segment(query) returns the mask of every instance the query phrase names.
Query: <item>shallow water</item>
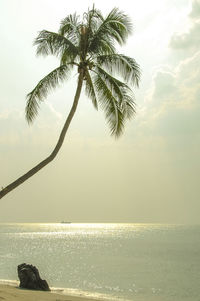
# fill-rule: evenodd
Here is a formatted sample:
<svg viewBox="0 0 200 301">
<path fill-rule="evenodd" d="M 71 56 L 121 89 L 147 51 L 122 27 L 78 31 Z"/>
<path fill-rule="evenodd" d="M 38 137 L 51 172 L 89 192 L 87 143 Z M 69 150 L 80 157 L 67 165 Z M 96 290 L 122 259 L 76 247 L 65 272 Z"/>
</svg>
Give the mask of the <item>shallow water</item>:
<svg viewBox="0 0 200 301">
<path fill-rule="evenodd" d="M 151 224 L 75 224 L 0 224 L 0 279 L 17 280 L 17 265 L 24 262 L 33 264 L 39 268 L 41 277 L 47 281 L 51 287 L 65 288 L 67 294 L 85 295 L 112 300 L 118 299 L 140 301 L 144 300 L 165 301 L 200 301 L 200 226 L 167 225 Z"/>
</svg>

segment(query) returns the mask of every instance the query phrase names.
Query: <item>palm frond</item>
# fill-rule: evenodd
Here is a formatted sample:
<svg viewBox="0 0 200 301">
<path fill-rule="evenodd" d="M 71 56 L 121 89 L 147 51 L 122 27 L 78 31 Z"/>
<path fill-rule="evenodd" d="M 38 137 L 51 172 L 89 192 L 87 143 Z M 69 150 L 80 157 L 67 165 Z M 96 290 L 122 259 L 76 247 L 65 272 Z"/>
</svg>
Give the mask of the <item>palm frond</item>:
<svg viewBox="0 0 200 301">
<path fill-rule="evenodd" d="M 103 16 L 99 13 L 98 15 L 97 13 L 97 20 L 98 26 L 97 30 L 94 31 L 93 37 L 90 42 L 89 51 L 95 53 L 97 53 L 98 46 L 101 40 L 105 40 L 106 39 L 107 44 L 111 43 L 112 45 L 114 41 L 116 41 L 121 45 L 125 42 L 129 34 L 131 33 L 132 27 L 131 23 L 127 15 L 126 15 L 117 8 L 114 8 L 108 15 L 104 20 Z"/>
<path fill-rule="evenodd" d="M 75 59 L 75 58 L 78 54 L 78 50 L 76 46 L 72 43 L 72 41 L 61 35 L 60 34 L 44 30 L 39 33 L 33 44 L 37 46 L 37 49 L 36 54 L 45 56 L 50 55 L 62 56 L 63 54 L 67 55 L 68 59 L 67 60 L 68 62 Z"/>
<path fill-rule="evenodd" d="M 86 26 L 87 27 L 89 32 L 93 34 L 97 29 L 98 27 L 98 19 L 102 19 L 103 21 L 103 16 L 102 16 L 100 11 L 96 9 L 94 5 L 93 4 L 93 8 L 86 13 L 84 15 L 85 22 L 84 22 Z"/>
<path fill-rule="evenodd" d="M 97 99 L 95 91 L 95 87 L 94 85 L 91 77 L 89 71 L 87 71 L 85 75 L 86 79 L 86 84 L 85 91 L 87 96 L 91 99 L 94 106 L 94 108 L 98 110 L 98 106 Z"/>
<path fill-rule="evenodd" d="M 122 88 L 123 99 L 120 103 L 121 110 L 126 119 L 130 119 L 135 115 L 136 111 L 135 106 L 136 108 L 135 100 L 134 102 L 134 97 L 133 93 L 128 93 L 126 89 Z"/>
<path fill-rule="evenodd" d="M 124 116 L 117 104 L 115 106 L 111 105 L 110 105 L 106 108 L 105 115 L 105 116 L 110 127 L 112 137 L 113 136 L 115 136 L 115 138 L 119 138 L 123 133 L 124 129 Z"/>
<path fill-rule="evenodd" d="M 116 72 L 118 74 L 128 83 L 129 82 L 134 85 L 138 87 L 139 85 L 140 78 L 141 74 L 139 65 L 138 65 L 134 59 L 124 55 L 115 53 L 114 54 L 108 55 L 98 55 L 97 60 L 98 64 L 106 68 L 109 72 L 114 73 Z"/>
<path fill-rule="evenodd" d="M 37 115 L 39 106 L 42 101 L 46 98 L 48 93 L 66 79 L 69 73 L 70 69 L 70 65 L 64 65 L 55 69 L 46 76 L 41 80 L 39 82 L 35 88 L 27 95 L 27 102 L 25 110 L 26 116 L 28 123 L 32 123 L 34 119 Z"/>
<path fill-rule="evenodd" d="M 101 28 L 101 30 L 99 29 L 94 33 L 89 41 L 88 49 L 88 53 L 93 54 L 110 54 L 115 53 L 115 48 L 113 39 L 106 33 L 106 29 Z"/>
<path fill-rule="evenodd" d="M 75 12 L 72 16 L 71 14 L 62 20 L 60 26 L 59 31 L 58 31 L 60 35 L 64 36 L 72 41 L 75 46 L 78 46 L 78 42 L 80 38 L 80 27 L 81 23 L 79 20 L 79 16 L 75 15 L 77 14 Z"/>
<path fill-rule="evenodd" d="M 101 75 L 101 77 L 112 92 L 115 97 L 121 101 L 122 101 L 123 97 L 122 91 L 122 87 L 129 89 L 130 89 L 126 84 L 117 79 L 112 76 L 99 66 L 95 66 L 95 72 Z"/>
<path fill-rule="evenodd" d="M 102 34 L 102 36 L 100 35 L 96 36 L 94 42 L 88 46 L 88 53 L 93 56 L 96 55 L 111 55 L 116 52 L 116 51 L 113 39 L 112 40 L 109 36 Z"/>
<path fill-rule="evenodd" d="M 129 87 L 128 85 L 112 76 L 100 67 L 96 66 L 97 73 L 101 75 L 101 77 L 111 91 L 113 96 L 114 96 L 117 101 L 120 108 L 123 114 L 125 119 L 129 119 L 134 115 L 135 111 L 135 107 L 134 96 L 132 91 Z"/>
<path fill-rule="evenodd" d="M 90 44 L 90 42 L 93 37 L 95 31 L 97 30 L 98 26 L 98 19 L 101 14 L 101 12 L 95 8 L 94 4 L 93 3 L 93 8 L 86 13 L 84 13 L 83 17 L 83 21 L 82 26 L 84 29 L 84 39 L 85 53 L 89 52 L 88 51 L 88 48 Z M 81 42 L 80 45 L 81 47 Z"/>
<path fill-rule="evenodd" d="M 105 22 L 109 25 L 108 27 L 111 31 L 111 33 L 118 43 L 121 45 L 125 42 L 129 34 L 131 34 L 132 30 L 132 25 L 131 21 L 128 16 L 121 11 L 117 8 L 114 8 L 109 14 L 107 18 L 106 19 L 107 21 Z"/>
<path fill-rule="evenodd" d="M 108 123 L 111 131 L 111 135 L 113 135 L 117 138 L 118 137 L 122 134 L 124 127 L 124 117 L 120 108 L 119 102 L 117 100 L 113 95 L 112 90 L 107 86 L 105 82 L 99 74 L 96 75 L 95 83 L 95 87 L 97 91 L 98 95 L 98 100 L 101 106 L 101 107 L 105 113 L 105 116 Z"/>
</svg>

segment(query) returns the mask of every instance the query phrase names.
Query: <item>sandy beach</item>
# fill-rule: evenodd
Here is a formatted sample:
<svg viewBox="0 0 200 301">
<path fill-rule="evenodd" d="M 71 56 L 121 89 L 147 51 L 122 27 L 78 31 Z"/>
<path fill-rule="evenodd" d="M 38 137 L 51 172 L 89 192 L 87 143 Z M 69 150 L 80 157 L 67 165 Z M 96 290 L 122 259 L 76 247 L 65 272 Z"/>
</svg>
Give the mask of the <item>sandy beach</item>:
<svg viewBox="0 0 200 301">
<path fill-rule="evenodd" d="M 82 297 L 68 296 L 51 292 L 47 292 L 30 290 L 21 289 L 18 287 L 7 285 L 0 285 L 0 301 L 95 301 L 94 299 Z"/>
</svg>

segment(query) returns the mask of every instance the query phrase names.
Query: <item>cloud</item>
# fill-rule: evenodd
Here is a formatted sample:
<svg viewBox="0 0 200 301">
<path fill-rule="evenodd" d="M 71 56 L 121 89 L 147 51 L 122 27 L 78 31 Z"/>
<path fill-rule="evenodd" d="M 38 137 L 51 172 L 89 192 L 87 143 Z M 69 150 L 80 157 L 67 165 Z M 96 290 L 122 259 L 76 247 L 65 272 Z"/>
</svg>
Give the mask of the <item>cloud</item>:
<svg viewBox="0 0 200 301">
<path fill-rule="evenodd" d="M 164 70 L 166 69 L 162 69 L 157 71 L 156 71 L 153 78 L 153 84 L 151 96 L 151 100 L 153 101 L 153 106 L 158 105 L 156 106 L 162 105 L 167 102 L 170 102 L 173 97 L 175 93 L 176 89 L 175 80 L 176 82 L 176 76 L 173 72 L 167 71 Z"/>
<path fill-rule="evenodd" d="M 195 49 L 200 46 L 200 20 L 196 20 L 198 21 L 193 22 L 192 26 L 189 30 L 189 31 L 183 34 L 174 34 L 171 39 L 170 43 L 170 47 L 176 49 Z"/>
<path fill-rule="evenodd" d="M 171 136 L 178 135 L 195 135 L 200 132 L 199 126 L 200 104 L 200 70 L 198 66 L 200 59 L 200 52 L 196 52 L 194 56 L 180 62 L 178 66 L 173 69 L 173 72 L 163 70 L 156 73 L 153 80 L 151 91 L 148 96 L 147 107 L 146 112 L 148 112 L 147 120 L 145 126 L 152 130 L 152 126 L 155 134 L 164 135 L 166 139 L 170 134 Z"/>
<path fill-rule="evenodd" d="M 61 118 L 62 120 L 62 114 L 61 113 L 57 111 L 51 103 L 48 103 L 47 105 L 50 111 L 54 116 L 56 118 L 60 120 Z"/>
<path fill-rule="evenodd" d="M 51 103 L 41 105 L 41 112 L 39 112 L 39 116 L 37 118 L 34 122 L 34 124 L 29 126 L 26 121 L 25 118 L 24 110 L 15 109 L 11 108 L 9 109 L 5 109 L 0 112 L 0 141 L 1 147 L 6 149 L 8 145 L 11 152 L 13 146 L 21 148 L 22 147 L 32 146 L 43 145 L 47 145 L 57 139 L 58 133 L 58 129 L 62 120 L 62 115 L 56 111 Z M 54 126 L 52 130 L 52 121 Z M 51 135 L 47 135 L 50 131 Z"/>
<path fill-rule="evenodd" d="M 19 143 L 20 139 L 20 136 L 23 129 L 23 112 L 19 110 L 15 109 L 7 109 L 0 112 L 0 140 L 1 148 L 6 147 L 7 144 L 11 145 L 9 146 L 13 146 L 18 143 Z M 18 132 L 16 132 L 16 128 L 18 128 Z"/>
<path fill-rule="evenodd" d="M 192 10 L 189 16 L 191 19 L 196 19 L 200 18 L 200 0 L 194 0 L 192 4 Z"/>
<path fill-rule="evenodd" d="M 170 43 L 170 47 L 173 49 L 188 49 L 197 50 L 198 47 L 199 49 L 200 43 L 200 0 L 194 0 L 192 4 L 192 9 L 190 14 L 189 15 L 190 20 L 191 24 L 187 32 L 180 34 L 175 33 L 172 37 Z"/>
<path fill-rule="evenodd" d="M 192 10 L 189 16 L 192 20 L 192 26 L 187 33 L 183 33 L 179 36 L 173 35 L 169 44 L 171 52 L 171 56 L 176 55 L 176 52 L 179 48 L 183 50 L 184 55 L 180 57 L 179 62 L 171 66 L 160 67 L 154 74 L 151 87 L 146 97 L 147 99 L 146 103 L 148 115 L 148 121 L 146 124 L 151 123 L 157 128 L 163 125 L 164 120 L 169 129 L 174 132 L 176 128 L 183 131 L 188 127 L 192 131 L 196 131 L 194 127 L 199 128 L 197 122 L 198 116 L 197 112 L 200 113 L 199 103 L 200 93 L 200 71 L 199 67 L 200 57 L 200 53 L 199 49 L 200 43 L 200 35 L 196 33 L 200 30 L 200 19 L 197 23 L 197 16 L 200 16 L 199 9 L 200 11 L 200 1 L 193 1 Z M 192 49 L 192 51 L 188 53 L 188 48 Z M 195 126 L 191 126 L 192 123 Z"/>
<path fill-rule="evenodd" d="M 0 113 L 0 122 L 4 120 L 10 120 L 8 119 L 16 120 L 21 119 L 23 114 L 23 112 L 19 110 L 15 109 L 4 109 L 6 110 L 2 110 Z"/>
</svg>

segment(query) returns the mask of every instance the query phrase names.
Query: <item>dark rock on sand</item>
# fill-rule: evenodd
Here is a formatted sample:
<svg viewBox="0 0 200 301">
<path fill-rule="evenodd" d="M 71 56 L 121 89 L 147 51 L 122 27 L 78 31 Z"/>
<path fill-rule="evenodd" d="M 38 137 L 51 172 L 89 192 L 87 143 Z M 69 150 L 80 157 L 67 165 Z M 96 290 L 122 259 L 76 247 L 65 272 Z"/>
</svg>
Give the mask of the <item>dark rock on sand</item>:
<svg viewBox="0 0 200 301">
<path fill-rule="evenodd" d="M 23 288 L 37 290 L 50 291 L 50 289 L 46 280 L 42 280 L 40 277 L 38 269 L 34 266 L 29 264 L 24 263 L 19 265 L 18 265 L 17 269 L 20 282 L 20 288 Z"/>
</svg>

